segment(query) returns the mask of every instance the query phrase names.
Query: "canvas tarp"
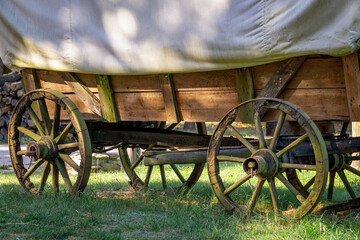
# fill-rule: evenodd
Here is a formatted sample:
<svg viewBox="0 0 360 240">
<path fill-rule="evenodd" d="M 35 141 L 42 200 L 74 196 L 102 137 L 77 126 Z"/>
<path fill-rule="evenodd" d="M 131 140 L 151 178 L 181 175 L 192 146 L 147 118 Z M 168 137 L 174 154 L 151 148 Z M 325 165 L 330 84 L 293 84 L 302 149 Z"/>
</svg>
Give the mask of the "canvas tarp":
<svg viewBox="0 0 360 240">
<path fill-rule="evenodd" d="M 176 0 L 62 0 L 53 1 L 35 0 L 0 0 L 0 56 L 5 63 L 21 67 L 92 73 L 121 74 L 137 74 L 169 72 L 187 72 L 235 68 L 257 65 L 302 55 L 315 54 L 326 54 L 340 56 L 355 52 L 360 46 L 360 0 L 199 0 L 190 1 Z"/>
</svg>

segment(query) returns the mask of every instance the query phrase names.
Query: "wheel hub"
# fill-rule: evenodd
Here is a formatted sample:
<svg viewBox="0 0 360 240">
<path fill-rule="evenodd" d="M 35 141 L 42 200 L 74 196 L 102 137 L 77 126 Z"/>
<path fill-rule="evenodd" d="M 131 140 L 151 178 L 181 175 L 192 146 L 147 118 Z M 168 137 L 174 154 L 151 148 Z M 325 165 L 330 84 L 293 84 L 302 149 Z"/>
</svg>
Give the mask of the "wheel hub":
<svg viewBox="0 0 360 240">
<path fill-rule="evenodd" d="M 337 171 L 343 169 L 346 164 L 349 164 L 346 159 L 347 155 L 345 154 L 329 154 L 329 170 L 332 171 Z"/>
<path fill-rule="evenodd" d="M 27 151 L 25 155 L 31 158 L 31 160 L 35 161 L 41 158 L 48 161 L 51 161 L 56 157 L 58 149 L 57 150 L 57 145 L 54 139 L 48 136 L 43 136 L 38 142 L 32 141 L 27 144 Z"/>
<path fill-rule="evenodd" d="M 245 160 L 243 166 L 244 171 L 249 175 L 256 176 L 264 178 L 270 178 L 274 176 L 278 170 L 278 159 L 275 154 L 271 151 L 267 149 L 261 149 L 257 151 L 253 154 L 253 155 Z"/>
</svg>

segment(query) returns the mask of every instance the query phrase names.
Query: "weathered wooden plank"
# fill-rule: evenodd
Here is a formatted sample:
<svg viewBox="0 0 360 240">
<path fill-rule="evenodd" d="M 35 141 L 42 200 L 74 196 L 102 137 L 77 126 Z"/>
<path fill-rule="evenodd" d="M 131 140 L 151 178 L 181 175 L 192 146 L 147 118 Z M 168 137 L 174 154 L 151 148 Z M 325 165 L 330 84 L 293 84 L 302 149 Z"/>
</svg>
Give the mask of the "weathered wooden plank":
<svg viewBox="0 0 360 240">
<path fill-rule="evenodd" d="M 63 79 L 64 81 L 68 86 L 72 88 L 73 92 L 82 100 L 91 111 L 100 116 L 101 116 L 101 107 L 99 99 L 91 92 L 77 76 L 75 73 L 66 73 L 58 72 Z"/>
<path fill-rule="evenodd" d="M 251 70 L 250 68 L 241 68 L 243 69 L 239 69 L 237 83 L 237 87 L 239 94 L 239 103 L 241 103 L 248 100 L 253 99 L 255 95 L 254 92 L 253 82 Z M 249 103 L 251 104 L 247 104 L 240 108 L 241 121 L 244 123 L 254 123 L 254 110 L 253 103 Z"/>
<path fill-rule="evenodd" d="M 161 86 L 160 75 L 135 75 L 131 76 L 113 76 L 111 77 L 112 81 L 113 89 L 114 92 L 157 92 L 162 91 Z"/>
<path fill-rule="evenodd" d="M 237 91 L 202 91 L 196 92 L 191 91 L 191 92 L 177 92 L 177 98 L 183 121 L 196 122 L 201 122 L 220 121 L 225 114 L 232 108 L 238 104 L 238 95 Z"/>
<path fill-rule="evenodd" d="M 63 93 L 73 93 L 73 89 L 65 83 L 63 77 L 55 71 L 41 70 L 37 70 L 37 74 L 41 88 L 51 88 L 51 89 L 59 91 Z M 92 92 L 97 92 L 97 90 L 96 75 L 92 74 L 87 74 L 77 73 L 78 78 L 82 81 L 85 86 Z"/>
<path fill-rule="evenodd" d="M 297 122 L 293 121 L 284 121 L 284 123 L 280 134 L 289 136 L 290 135 L 295 135 L 299 136 L 304 134 L 306 133 L 302 126 L 300 126 Z M 315 123 L 316 125 L 319 129 L 322 134 L 335 134 L 334 122 L 330 121 L 316 121 Z M 276 119 L 275 121 L 267 121 L 266 124 L 266 135 L 269 136 L 273 136 L 274 134 L 277 123 Z"/>
<path fill-rule="evenodd" d="M 176 98 L 173 79 L 171 75 L 167 75 L 160 77 L 160 78 L 163 95 L 165 105 L 165 109 L 167 118 L 166 120 L 169 122 L 174 123 L 179 122 L 181 121 L 180 112 L 179 112 Z"/>
<path fill-rule="evenodd" d="M 346 85 L 347 99 L 350 116 L 350 121 L 360 121 L 360 75 L 359 56 L 357 52 L 354 53 L 343 57 L 342 58 L 345 83 Z"/>
<path fill-rule="evenodd" d="M 285 61 L 282 64 L 272 76 L 266 85 L 261 92 L 257 97 L 259 98 L 266 97 L 270 97 L 275 98 L 279 96 L 289 82 L 306 59 L 306 55 L 302 57 L 292 58 Z M 260 115 L 262 118 L 265 114 L 267 110 L 261 110 L 264 103 L 259 101 L 254 104 L 254 111 L 260 111 L 261 109 Z"/>
<path fill-rule="evenodd" d="M 164 102 L 162 92 L 146 92 L 142 93 L 114 93 L 115 100 L 117 104 L 117 108 L 122 121 L 166 121 L 166 115 Z"/>
<path fill-rule="evenodd" d="M 303 64 L 297 72 L 293 78 L 286 87 L 287 89 L 304 88 L 308 88 L 312 89 L 317 88 L 345 88 L 345 85 L 343 71 L 342 62 L 341 58 L 330 57 L 326 58 L 307 58 Z M 254 87 L 257 91 L 263 89 L 273 74 L 279 67 L 281 64 L 281 62 L 276 62 L 268 64 L 252 67 L 252 74 L 254 82 Z"/>
<path fill-rule="evenodd" d="M 98 75 L 96 76 L 98 92 L 100 101 L 102 117 L 104 121 L 111 122 L 117 122 L 120 120 L 116 106 L 116 104 L 112 88 L 110 76 L 104 75 Z"/>
<path fill-rule="evenodd" d="M 66 94 L 66 95 L 76 106 L 80 111 L 81 112 L 84 119 L 88 121 L 101 121 L 101 116 L 94 114 L 79 97 L 75 94 Z M 47 108 L 51 119 L 54 117 L 55 103 L 51 101 L 46 101 Z M 70 120 L 70 116 L 68 115 L 66 111 L 61 111 L 61 115 L 60 118 L 62 121 L 66 121 Z"/>
<path fill-rule="evenodd" d="M 238 77 L 238 73 L 237 69 L 233 69 L 229 70 L 211 71 L 205 72 L 185 73 L 173 74 L 174 83 L 176 92 L 202 91 L 223 91 L 236 90 L 236 81 Z"/>
<path fill-rule="evenodd" d="M 287 89 L 278 97 L 290 102 L 298 106 L 310 116 L 314 120 L 330 120 L 349 121 L 349 112 L 347 107 L 346 109 L 347 103 L 346 93 L 345 89 Z M 263 118 L 264 121 L 273 120 L 277 120 L 278 114 L 274 115 L 274 111 L 270 111 Z M 287 120 L 294 120 L 287 117 Z M 256 95 L 260 91 L 255 91 Z"/>
</svg>

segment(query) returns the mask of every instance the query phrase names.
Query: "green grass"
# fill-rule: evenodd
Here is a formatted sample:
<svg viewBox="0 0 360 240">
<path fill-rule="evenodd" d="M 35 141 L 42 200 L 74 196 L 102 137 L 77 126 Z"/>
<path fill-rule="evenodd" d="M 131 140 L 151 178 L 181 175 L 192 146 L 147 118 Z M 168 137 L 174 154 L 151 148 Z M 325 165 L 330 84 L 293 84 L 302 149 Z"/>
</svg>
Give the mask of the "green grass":
<svg viewBox="0 0 360 240">
<path fill-rule="evenodd" d="M 358 239 L 360 235 L 360 213 L 353 213 L 349 215 L 309 216 L 297 221 L 284 216 L 275 219 L 272 213 L 265 210 L 271 205 L 271 201 L 267 193 L 268 189 L 266 185 L 259 202 L 258 213 L 251 215 L 236 213 L 232 215 L 225 213 L 223 208 L 217 201 L 211 190 L 205 170 L 200 180 L 186 196 L 177 195 L 175 190 L 161 191 L 161 181 L 158 175 L 153 176 L 153 187 L 158 191 L 134 192 L 127 190 L 127 178 L 124 172 L 100 173 L 92 174 L 85 193 L 79 198 L 72 199 L 66 195 L 63 184 L 59 195 L 53 196 L 49 184 L 42 196 L 32 196 L 22 189 L 13 173 L 0 173 L 0 239 L 328 239 Z M 222 173 L 227 184 L 236 179 L 237 166 L 229 164 Z M 278 183 L 282 208 L 293 203 L 293 197 L 283 188 Z M 167 172 L 168 178 L 168 184 L 170 188 L 176 186 L 176 177 Z M 339 183 L 335 191 L 336 196 L 347 195 Z M 237 193 L 240 197 L 250 191 L 247 187 Z M 349 178 L 352 185 L 359 185 L 358 179 Z M 38 183 L 40 174 L 31 180 Z M 309 178 L 305 172 L 303 178 Z M 360 189 L 355 189 L 358 194 Z"/>
</svg>

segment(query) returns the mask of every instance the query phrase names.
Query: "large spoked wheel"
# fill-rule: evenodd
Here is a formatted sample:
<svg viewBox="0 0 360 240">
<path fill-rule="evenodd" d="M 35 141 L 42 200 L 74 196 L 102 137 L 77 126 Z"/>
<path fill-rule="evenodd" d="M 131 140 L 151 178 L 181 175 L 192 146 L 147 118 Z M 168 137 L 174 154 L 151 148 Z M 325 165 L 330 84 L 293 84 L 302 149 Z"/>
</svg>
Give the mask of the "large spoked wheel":
<svg viewBox="0 0 360 240">
<path fill-rule="evenodd" d="M 197 182 L 201 175 L 205 165 L 205 163 L 183 164 L 172 164 L 154 165 L 146 166 L 142 164 L 144 160 L 144 154 L 140 155 L 134 162 L 131 162 L 126 148 L 121 148 L 120 146 L 119 151 L 120 158 L 124 169 L 129 178 L 133 188 L 137 189 L 148 188 L 153 188 L 156 184 L 156 179 L 159 178 L 154 179 L 156 174 L 156 168 L 158 168 L 158 175 L 160 175 L 162 189 L 164 190 L 169 187 L 175 189 L 176 189 L 180 192 L 185 193 Z M 201 124 L 199 122 L 198 129 L 199 134 L 204 134 L 204 130 L 199 127 Z M 169 180 L 168 175 L 175 175 L 170 179 L 175 179 L 175 183 L 173 180 L 170 183 Z M 155 145 L 150 145 L 145 151 L 150 151 Z"/>
<path fill-rule="evenodd" d="M 318 202 L 326 186 L 328 170 L 328 159 L 326 147 L 322 136 L 314 123 L 307 114 L 297 107 L 290 103 L 278 99 L 268 98 L 262 98 L 244 102 L 234 108 L 222 119 L 214 133 L 210 142 L 207 160 L 209 177 L 213 191 L 222 205 L 229 211 L 242 209 L 246 208 L 249 213 L 253 212 L 257 202 L 261 193 L 264 183 L 268 182 L 272 205 L 275 212 L 279 212 L 288 208 L 287 204 L 282 203 L 283 199 L 279 198 L 289 192 L 295 196 L 292 213 L 294 217 L 301 218 L 312 210 Z M 271 109 L 279 115 L 278 121 L 273 136 L 265 138 L 262 127 L 259 112 L 255 112 L 254 118 L 257 137 L 254 142 L 248 140 L 232 125 L 240 113 L 240 108 L 256 101 L 261 101 L 265 103 L 264 108 Z M 229 133 L 235 137 L 248 149 L 251 156 L 247 158 L 243 158 L 221 155 L 219 150 L 223 136 Z M 314 183 L 310 189 L 307 197 L 305 197 L 284 177 L 283 172 L 289 169 L 301 170 L 303 172 L 311 172 L 310 176 L 305 176 L 311 181 L 313 174 L 313 178 Z M 291 140 L 285 147 L 283 144 L 279 145 L 281 131 L 285 118 L 290 118 L 298 123 L 304 130 L 306 134 Z M 310 164 L 303 164 L 290 161 L 288 155 L 290 151 L 300 146 L 303 142 L 310 142 L 314 152 L 315 160 Z M 257 182 L 254 190 L 250 190 L 246 183 L 253 179 Z M 226 169 L 230 166 L 237 171 L 230 174 Z M 230 179 L 234 182 L 229 182 L 229 175 L 234 175 L 236 179 Z M 275 184 L 278 179 L 279 183 Z M 277 194 L 281 191 L 281 195 Z"/>
<path fill-rule="evenodd" d="M 347 177 L 360 177 L 360 171 L 350 165 L 354 161 L 359 161 L 360 157 L 356 156 L 352 157 L 347 154 L 333 154 L 329 156 L 329 183 L 327 191 L 327 201 L 333 201 L 335 180 L 336 176 L 339 176 L 340 186 L 344 186 L 348 194 L 348 197 L 352 199 L 359 197 L 360 196 L 356 196 L 356 192 Z M 308 190 L 314 183 L 314 177 L 309 182 L 304 183 L 300 180 L 298 176 L 300 173 L 296 171 L 292 171 L 287 176 L 290 182 L 295 185 L 299 192 L 305 197 L 309 194 Z"/>
<path fill-rule="evenodd" d="M 53 90 L 47 89 L 40 89 L 29 92 L 20 99 L 15 108 L 12 115 L 9 126 L 9 136 L 8 141 L 11 160 L 16 175 L 20 183 L 25 189 L 30 191 L 35 194 L 43 193 L 49 174 L 52 178 L 52 187 L 54 192 L 59 192 L 59 176 L 61 176 L 69 193 L 74 196 L 84 191 L 90 175 L 91 167 L 91 156 L 92 152 L 90 138 L 85 121 L 83 119 L 80 112 L 72 101 L 63 94 Z M 37 129 L 26 128 L 21 126 L 22 115 L 29 114 Z M 22 150 L 19 139 L 20 132 L 32 139 L 27 145 L 26 150 Z M 81 162 L 76 164 L 68 154 L 78 151 L 81 156 Z M 31 180 L 37 179 L 36 175 L 37 170 L 41 170 L 42 174 L 39 183 L 34 184 Z M 70 121 L 63 130 L 60 126 L 60 117 Z M 71 177 L 70 171 L 78 172 L 75 177 Z M 50 108 L 54 112 L 51 112 L 52 120 L 49 113 Z M 26 157 L 30 158 L 30 163 L 24 163 L 28 160 Z"/>
<path fill-rule="evenodd" d="M 184 193 L 186 192 L 197 182 L 201 175 L 205 164 L 203 163 L 179 165 L 173 164 L 167 164 L 155 166 L 139 166 L 139 161 L 143 160 L 142 156 L 139 157 L 135 163 L 131 163 L 131 162 L 126 149 L 124 148 L 119 148 L 119 152 L 123 167 L 126 173 L 130 179 L 133 187 L 141 189 L 142 188 L 153 188 L 155 183 L 153 177 L 155 168 L 158 167 L 161 181 L 161 185 L 163 190 L 167 189 L 169 185 L 171 185 L 170 187 L 174 188 Z M 167 177 L 167 173 L 175 173 L 177 181 L 173 184 L 168 182 Z"/>
</svg>

